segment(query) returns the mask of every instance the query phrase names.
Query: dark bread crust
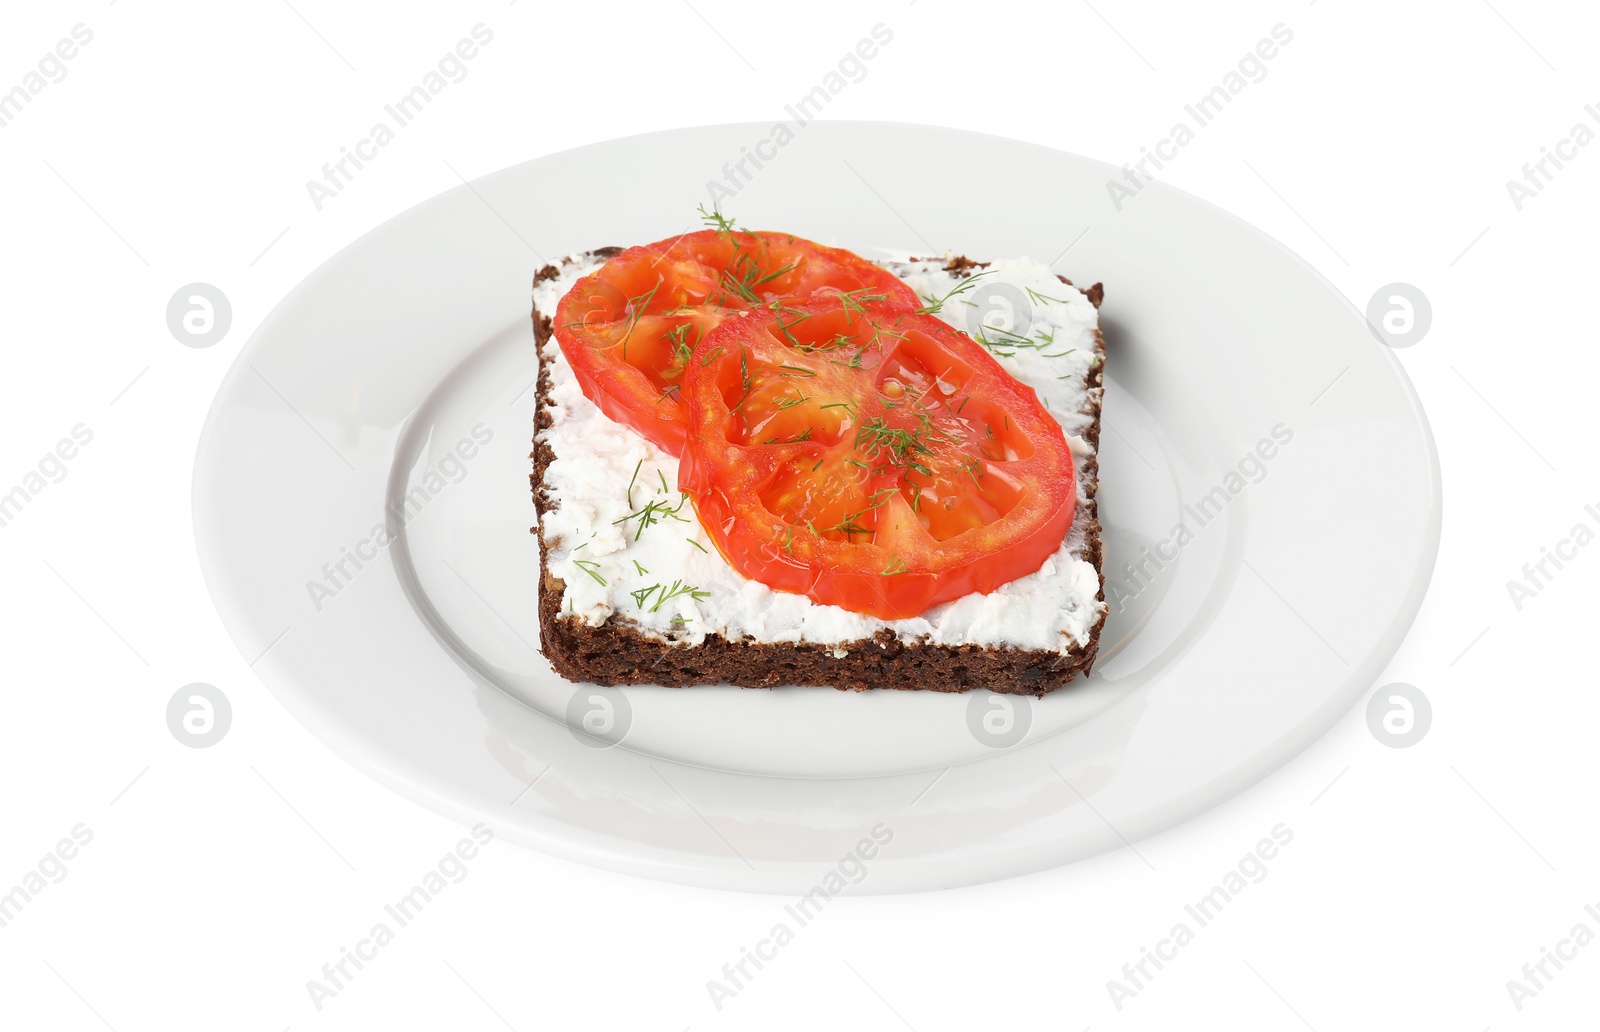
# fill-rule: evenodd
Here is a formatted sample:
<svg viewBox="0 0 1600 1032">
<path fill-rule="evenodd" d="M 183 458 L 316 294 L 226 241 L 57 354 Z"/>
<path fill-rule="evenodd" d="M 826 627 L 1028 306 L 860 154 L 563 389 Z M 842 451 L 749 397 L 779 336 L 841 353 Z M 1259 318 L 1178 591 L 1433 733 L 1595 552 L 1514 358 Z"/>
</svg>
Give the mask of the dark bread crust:
<svg viewBox="0 0 1600 1032">
<path fill-rule="evenodd" d="M 598 627 L 561 615 L 564 582 L 548 571 L 548 544 L 534 526 L 540 549 L 539 617 L 542 652 L 558 673 L 568 680 L 604 685 L 643 684 L 682 687 L 704 684 L 731 684 L 744 687 L 827 686 L 858 691 L 874 688 L 963 692 L 977 687 L 1003 693 L 1042 696 L 1089 672 L 1098 650 L 1104 615 L 1096 624 L 1086 647 L 1064 655 L 1045 651 L 903 642 L 887 630 L 870 639 L 838 646 L 807 643 L 763 643 L 708 634 L 698 646 L 674 645 L 643 634 L 626 616 L 615 615 Z M 1103 556 L 1097 502 L 1101 392 L 1095 390 L 1082 413 L 1093 418 L 1083 437 L 1096 449 L 1079 467 L 1087 499 L 1081 504 L 1072 529 L 1084 532 L 1085 557 L 1101 574 L 1100 602 L 1104 601 Z M 549 367 L 541 358 L 536 391 L 536 426 L 530 483 L 540 522 L 553 503 L 542 486 L 546 469 L 556 455 L 540 436 L 552 423 L 547 404 L 552 385 Z M 1087 387 L 1103 387 L 1104 340 L 1096 329 L 1096 351 L 1099 359 L 1090 370 Z M 538 354 L 552 334 L 551 319 L 532 311 Z M 946 270 L 958 274 L 986 264 L 959 257 L 948 260 Z M 553 263 L 537 271 L 534 284 L 559 277 L 561 269 Z M 1083 292 L 1098 307 L 1104 294 L 1100 283 Z M 602 248 L 590 253 L 605 258 L 620 252 L 620 248 Z M 845 658 L 834 658 L 840 648 L 849 650 Z"/>
</svg>

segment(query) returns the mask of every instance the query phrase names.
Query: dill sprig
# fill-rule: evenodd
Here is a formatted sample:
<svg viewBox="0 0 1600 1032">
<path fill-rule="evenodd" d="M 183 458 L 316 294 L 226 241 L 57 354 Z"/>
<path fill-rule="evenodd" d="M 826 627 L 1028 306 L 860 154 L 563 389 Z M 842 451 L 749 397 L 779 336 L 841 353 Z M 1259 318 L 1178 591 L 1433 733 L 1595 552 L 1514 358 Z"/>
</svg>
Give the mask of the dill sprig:
<svg viewBox="0 0 1600 1032">
<path fill-rule="evenodd" d="M 871 528 L 864 526 L 858 522 L 864 514 L 885 505 L 888 498 L 897 492 L 898 488 L 891 487 L 878 490 L 871 495 L 867 505 L 858 510 L 844 514 L 837 524 L 824 529 L 823 533 L 836 531 L 844 534 L 848 542 L 853 540 L 853 535 L 871 533 Z M 812 532 L 817 533 L 813 525 Z"/>
<path fill-rule="evenodd" d="M 949 291 L 942 296 L 922 295 L 927 304 L 913 310 L 916 314 L 927 315 L 938 314 L 949 301 L 973 288 L 979 279 L 997 270 L 988 270 L 965 278 Z"/>
<path fill-rule="evenodd" d="M 1030 337 L 1001 327 L 984 324 L 981 330 L 973 335 L 973 339 L 994 354 L 1004 357 L 1012 357 L 1019 349 L 1038 348 L 1045 346 L 1044 342 L 1035 340 Z M 986 334 L 995 333 L 1000 339 L 990 340 Z"/>
<path fill-rule="evenodd" d="M 805 352 L 826 352 L 849 346 L 853 346 L 856 342 L 853 336 L 843 333 L 838 333 L 831 340 L 821 343 L 797 343 L 793 345 L 794 350 Z"/>
<path fill-rule="evenodd" d="M 752 261 L 747 261 L 744 267 L 746 271 L 737 276 L 733 273 L 733 265 L 738 263 L 740 252 L 736 247 L 733 261 L 728 269 L 723 271 L 721 281 L 724 288 L 724 297 L 730 291 L 751 304 L 760 304 L 760 298 L 749 281 L 758 270 Z"/>
<path fill-rule="evenodd" d="M 699 339 L 698 324 L 686 322 L 663 334 L 663 338 L 673 347 L 673 367 L 662 372 L 663 377 L 674 377 L 681 376 L 696 343 Z M 695 340 L 692 344 L 687 339 L 690 328 L 697 330 Z"/>
<path fill-rule="evenodd" d="M 731 292 L 754 306 L 764 303 L 757 289 L 800 267 L 803 261 L 794 261 L 768 271 L 763 271 L 763 259 L 768 255 L 766 241 L 745 229 L 738 229 L 743 235 L 757 244 L 755 251 L 745 250 L 740 239 L 736 239 L 728 267 L 723 271 L 720 281 L 723 291 L 718 303 Z M 720 220 L 718 234 L 720 238 L 726 238 L 729 230 L 737 229 L 730 220 Z M 727 230 L 720 228 L 722 222 L 726 222 Z"/>
<path fill-rule="evenodd" d="M 847 542 L 853 543 L 853 536 L 858 533 L 863 534 L 871 533 L 871 529 L 858 523 L 857 519 L 867 510 L 862 510 L 855 513 L 848 514 L 833 526 L 826 528 L 823 533 L 837 531 L 845 535 Z"/>
<path fill-rule="evenodd" d="M 587 574 L 603 587 L 608 583 L 604 577 L 599 574 L 599 563 L 593 560 L 573 559 L 573 563 Z"/>
<path fill-rule="evenodd" d="M 712 210 L 708 211 L 702 202 L 697 208 L 704 224 L 708 227 L 715 228 L 719 237 L 726 237 L 729 233 L 739 230 L 734 220 L 721 214 L 719 206 L 714 205 Z"/>
<path fill-rule="evenodd" d="M 894 341 L 903 341 L 908 336 L 905 332 L 887 328 L 872 322 L 873 333 L 863 350 L 876 347 L 881 349 L 880 339 L 886 337 Z"/>
<path fill-rule="evenodd" d="M 755 280 L 751 284 L 752 287 L 759 287 L 799 267 L 800 262 L 791 262 Z"/>
<path fill-rule="evenodd" d="M 681 580 L 675 580 L 669 588 L 659 584 L 632 594 L 642 609 L 651 592 L 657 594 L 657 599 L 648 611 L 652 613 L 658 612 L 663 605 L 676 598 L 687 595 L 698 601 L 702 601 L 710 597 L 710 591 L 683 584 Z"/>
<path fill-rule="evenodd" d="M 753 388 L 754 383 L 749 370 L 748 355 L 748 349 L 740 348 L 740 366 L 742 394 L 738 402 L 730 408 L 735 411 L 743 407 Z"/>
<path fill-rule="evenodd" d="M 629 320 L 622 339 L 622 357 L 626 359 L 627 344 L 645 309 L 649 304 L 659 289 L 662 281 L 658 278 L 657 283 L 646 292 L 628 299 Z"/>
<path fill-rule="evenodd" d="M 777 315 L 777 327 L 790 346 L 797 349 L 801 348 L 801 343 L 792 332 L 793 327 L 810 318 L 810 314 L 800 312 L 796 309 L 784 304 L 782 298 L 777 298 L 767 305 Z M 786 314 L 796 316 L 789 321 L 785 321 Z"/>
<path fill-rule="evenodd" d="M 1002 337 L 1004 341 L 995 343 L 1003 343 L 1007 346 L 1022 347 L 1036 347 L 1029 336 L 998 326 L 984 324 L 983 328 L 984 332 L 992 332 Z M 987 346 L 991 344 L 980 335 L 976 339 Z"/>
<path fill-rule="evenodd" d="M 959 443 L 964 440 L 966 435 L 958 431 L 942 429 L 934 424 L 933 420 L 936 410 L 924 403 L 927 391 L 911 397 L 912 404 L 918 409 L 918 426 L 917 435 L 927 434 L 931 437 L 941 439 L 949 443 Z M 949 408 L 949 401 L 944 401 L 945 408 Z M 955 414 L 960 414 L 958 409 Z"/>
<path fill-rule="evenodd" d="M 641 458 L 636 465 L 635 469 L 627 487 L 626 496 L 630 510 L 633 506 L 631 498 L 631 493 L 643 463 L 643 458 Z"/>
<path fill-rule="evenodd" d="M 665 502 L 652 500 L 636 511 L 614 522 L 616 524 L 622 524 L 636 519 L 639 524 L 635 537 L 636 542 L 644 530 L 668 518 L 685 523 L 691 522 L 678 514 L 687 502 L 689 496 L 680 492 L 680 500 L 677 506 L 669 507 Z"/>
<path fill-rule="evenodd" d="M 882 417 L 874 417 L 858 428 L 853 447 L 863 449 L 871 458 L 887 452 L 890 465 L 914 470 L 925 475 L 931 475 L 931 470 L 916 459 L 916 455 L 932 455 L 932 449 L 922 440 L 922 436 L 932 425 L 925 415 L 916 432 L 889 426 Z"/>
<path fill-rule="evenodd" d="M 635 541 L 639 540 L 644 530 L 668 518 L 685 523 L 691 522 L 678 514 L 688 501 L 688 494 L 680 492 L 680 500 L 676 507 L 669 507 L 665 502 L 654 500 L 648 502 L 636 511 L 613 522 L 618 525 L 634 520 L 638 521 L 638 528 L 635 535 Z"/>
<path fill-rule="evenodd" d="M 838 297 L 844 310 L 852 315 L 857 314 L 865 315 L 867 311 L 866 305 L 886 301 L 889 295 L 879 292 L 874 292 L 869 288 L 859 288 L 855 291 L 839 292 Z"/>
</svg>

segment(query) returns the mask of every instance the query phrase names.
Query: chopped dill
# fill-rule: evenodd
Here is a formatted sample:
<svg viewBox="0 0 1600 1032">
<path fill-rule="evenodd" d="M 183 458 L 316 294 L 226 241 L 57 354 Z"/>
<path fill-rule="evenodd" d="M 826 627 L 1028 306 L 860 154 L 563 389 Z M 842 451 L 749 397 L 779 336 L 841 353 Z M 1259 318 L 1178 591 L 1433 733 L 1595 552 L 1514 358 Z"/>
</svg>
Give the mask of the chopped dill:
<svg viewBox="0 0 1600 1032">
<path fill-rule="evenodd" d="M 1038 303 L 1051 302 L 1063 304 L 1067 304 L 1069 300 L 1048 296 L 1029 287 L 1024 288 L 1031 301 Z"/>
<path fill-rule="evenodd" d="M 839 333 L 827 341 L 819 344 L 803 343 L 797 343 L 793 345 L 795 350 L 803 352 L 824 352 L 854 345 L 856 340 L 850 335 L 843 333 Z"/>
<path fill-rule="evenodd" d="M 698 601 L 710 598 L 710 590 L 702 590 L 695 586 L 683 585 L 681 580 L 675 580 L 670 588 L 659 590 L 657 600 L 654 605 L 650 607 L 649 612 L 654 613 L 660 610 L 661 606 L 665 603 L 681 596 L 687 595 Z M 655 589 L 660 589 L 661 585 L 656 585 Z"/>
<path fill-rule="evenodd" d="M 865 306 L 869 303 L 875 303 L 887 300 L 888 294 L 872 292 L 870 288 L 859 288 L 858 290 L 847 292 L 841 292 L 837 295 L 844 310 L 853 314 L 865 314 L 867 310 Z"/>
<path fill-rule="evenodd" d="M 636 326 L 645 309 L 649 304 L 659 289 L 662 281 L 658 278 L 657 283 L 644 293 L 628 299 L 627 306 L 629 313 L 629 320 L 622 339 L 622 357 L 626 360 L 627 345 Z"/>
<path fill-rule="evenodd" d="M 847 541 L 851 541 L 854 535 L 871 533 L 871 528 L 861 525 L 858 521 L 865 513 L 885 505 L 889 497 L 897 493 L 898 488 L 890 487 L 878 490 L 872 494 L 866 506 L 859 510 L 845 514 L 838 523 L 825 529 L 824 533 L 836 531 L 844 534 Z M 815 534 L 815 528 L 811 527 Z"/>
<path fill-rule="evenodd" d="M 626 495 L 629 507 L 632 508 L 633 504 L 631 500 L 631 492 L 636 481 L 642 465 L 643 457 L 638 462 L 628 485 Z"/>
<path fill-rule="evenodd" d="M 669 371 L 663 375 L 676 375 L 681 372 L 681 367 L 686 364 L 694 346 L 687 341 L 688 331 L 694 327 L 692 323 L 686 322 L 663 334 L 663 339 L 667 340 L 672 346 L 674 354 L 674 364 L 678 369 Z"/>
<path fill-rule="evenodd" d="M 922 435 L 932 426 L 924 414 L 922 423 L 915 433 L 899 428 L 890 427 L 881 417 L 875 417 L 865 423 L 858 429 L 854 442 L 854 448 L 865 450 L 870 457 L 887 452 L 890 465 L 912 469 L 925 475 L 931 475 L 931 470 L 913 456 L 933 453 L 922 439 Z"/>
<path fill-rule="evenodd" d="M 719 237 L 725 237 L 730 233 L 738 229 L 733 219 L 724 216 L 716 205 L 708 212 L 703 203 L 697 206 L 702 220 L 707 227 L 715 228 Z"/>
<path fill-rule="evenodd" d="M 974 287 L 979 279 L 990 274 L 996 270 L 989 270 L 984 272 L 975 274 L 961 281 L 944 295 L 936 297 L 927 295 L 922 297 L 928 303 L 913 310 L 916 314 L 927 315 L 937 314 L 941 311 L 944 305 L 952 299 Z"/>
<path fill-rule="evenodd" d="M 667 518 L 686 523 L 691 522 L 678 514 L 688 501 L 688 494 L 680 492 L 680 500 L 676 507 L 668 507 L 664 501 L 649 501 L 641 509 L 613 522 L 620 525 L 632 520 L 637 520 L 639 524 L 634 540 L 638 541 L 644 530 Z"/>
</svg>

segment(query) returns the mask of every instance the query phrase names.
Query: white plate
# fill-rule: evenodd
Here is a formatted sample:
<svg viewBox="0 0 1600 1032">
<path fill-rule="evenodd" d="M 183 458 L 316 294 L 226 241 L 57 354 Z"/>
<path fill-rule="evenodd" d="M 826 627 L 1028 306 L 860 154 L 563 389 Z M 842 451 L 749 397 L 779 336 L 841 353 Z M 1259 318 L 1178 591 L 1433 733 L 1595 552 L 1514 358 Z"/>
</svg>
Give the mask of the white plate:
<svg viewBox="0 0 1600 1032">
<path fill-rule="evenodd" d="M 1439 472 L 1430 430 L 1402 369 L 1343 296 L 1283 247 L 1208 204 L 1157 183 L 1114 212 L 1105 187 L 1111 166 L 1013 141 L 913 125 L 818 122 L 802 129 L 723 207 L 748 225 L 785 230 L 873 255 L 954 250 L 977 258 L 1034 255 L 1081 284 L 1104 280 L 1108 363 L 1100 478 L 1108 576 L 1134 596 L 1113 605 L 1094 678 L 1037 701 L 924 693 L 627 688 L 605 701 L 555 676 L 537 653 L 536 553 L 527 480 L 536 357 L 529 322 L 531 275 L 547 259 L 603 245 L 640 243 L 686 231 L 723 167 L 770 134 L 766 124 L 695 128 L 604 143 L 526 163 L 431 199 L 357 241 L 302 283 L 258 329 L 221 388 L 204 430 L 195 477 L 195 528 L 207 581 L 232 637 L 268 685 L 316 734 L 387 784 L 464 822 L 488 819 L 507 837 L 562 856 L 641 875 L 710 886 L 787 893 L 808 891 L 875 825 L 886 844 L 855 891 L 908 891 L 1004 878 L 1117 848 L 1210 807 L 1270 772 L 1321 734 L 1370 686 L 1412 622 L 1431 574 L 1440 530 Z M 1137 591 L 1123 568 L 1163 542 L 1181 519 L 1196 534 Z M 567 715 L 608 708 L 627 737 L 615 748 L 569 729 Z M 1227 476 L 1277 427 L 1293 439 L 1233 483 Z M 347 555 L 336 592 L 308 588 Z M 1183 513 L 1220 486 L 1204 522 Z M 1009 725 L 1019 742 L 1001 748 L 984 731 Z M 960 163 L 926 163 L 931 153 L 966 155 Z M 396 540 L 379 548 L 373 531 L 387 524 Z"/>
</svg>

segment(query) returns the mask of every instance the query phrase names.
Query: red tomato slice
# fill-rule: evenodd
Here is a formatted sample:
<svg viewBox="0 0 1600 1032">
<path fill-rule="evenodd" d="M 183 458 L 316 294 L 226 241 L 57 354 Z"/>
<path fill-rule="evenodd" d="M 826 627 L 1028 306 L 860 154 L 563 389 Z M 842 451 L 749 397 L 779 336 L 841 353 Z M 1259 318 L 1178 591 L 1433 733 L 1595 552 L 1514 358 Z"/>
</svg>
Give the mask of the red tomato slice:
<svg viewBox="0 0 1600 1032">
<path fill-rule="evenodd" d="M 558 304 L 553 330 L 584 391 L 610 418 L 634 428 L 674 456 L 685 442 L 681 393 L 687 358 L 702 337 L 724 318 L 781 297 L 807 298 L 821 293 L 855 291 L 897 304 L 918 305 L 914 292 L 897 278 L 853 253 L 784 234 L 724 229 L 704 230 L 626 250 L 577 283 Z"/>
<path fill-rule="evenodd" d="M 1030 388 L 1016 380 L 973 340 L 931 316 L 859 303 L 859 295 L 845 294 L 803 302 L 777 301 L 706 333 L 690 359 L 685 390 L 688 434 L 678 485 L 692 497 L 702 524 L 725 557 L 740 572 L 771 587 L 883 619 L 902 619 L 972 592 L 986 592 L 1035 570 L 1058 548 L 1073 518 L 1077 494 L 1073 461 L 1061 428 Z"/>
</svg>

